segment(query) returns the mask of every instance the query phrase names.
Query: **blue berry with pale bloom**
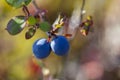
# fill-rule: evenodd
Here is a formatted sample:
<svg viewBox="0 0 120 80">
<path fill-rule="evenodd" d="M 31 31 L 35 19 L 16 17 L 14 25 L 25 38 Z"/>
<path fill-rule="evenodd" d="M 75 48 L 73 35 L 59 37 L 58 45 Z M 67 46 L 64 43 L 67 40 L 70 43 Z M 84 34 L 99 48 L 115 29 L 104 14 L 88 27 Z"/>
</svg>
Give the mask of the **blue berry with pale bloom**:
<svg viewBox="0 0 120 80">
<path fill-rule="evenodd" d="M 41 39 L 39 39 L 34 42 L 32 49 L 35 57 L 39 59 L 42 59 L 48 57 L 51 51 L 50 43 L 45 39 L 43 38 Z"/>
<path fill-rule="evenodd" d="M 62 36 L 55 36 L 52 40 L 50 44 L 52 51 L 56 54 L 60 56 L 67 55 L 69 51 L 70 46 L 68 41 L 66 37 Z"/>
</svg>

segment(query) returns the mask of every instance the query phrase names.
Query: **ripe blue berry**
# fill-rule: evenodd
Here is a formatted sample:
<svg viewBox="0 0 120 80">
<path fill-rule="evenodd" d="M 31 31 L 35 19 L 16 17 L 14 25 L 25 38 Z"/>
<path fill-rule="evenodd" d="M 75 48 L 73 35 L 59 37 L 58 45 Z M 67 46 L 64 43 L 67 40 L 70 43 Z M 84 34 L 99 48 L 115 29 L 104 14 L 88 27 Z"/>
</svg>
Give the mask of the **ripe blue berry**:
<svg viewBox="0 0 120 80">
<path fill-rule="evenodd" d="M 70 46 L 68 40 L 63 36 L 57 36 L 54 38 L 53 39 L 50 44 L 52 51 L 56 54 L 60 56 L 66 55 L 68 53 Z"/>
<path fill-rule="evenodd" d="M 34 54 L 36 58 L 41 59 L 48 57 L 51 51 L 50 44 L 46 39 L 42 38 L 43 39 L 39 39 L 34 42 L 33 47 L 32 49 Z"/>
</svg>

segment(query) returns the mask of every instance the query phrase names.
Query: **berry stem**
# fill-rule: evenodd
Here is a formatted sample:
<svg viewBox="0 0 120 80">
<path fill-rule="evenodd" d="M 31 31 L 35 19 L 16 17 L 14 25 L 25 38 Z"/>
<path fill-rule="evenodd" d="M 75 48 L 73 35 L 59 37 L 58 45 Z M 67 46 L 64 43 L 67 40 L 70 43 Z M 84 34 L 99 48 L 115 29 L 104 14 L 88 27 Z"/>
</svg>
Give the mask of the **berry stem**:
<svg viewBox="0 0 120 80">
<path fill-rule="evenodd" d="M 52 41 L 51 40 L 51 36 L 49 34 L 47 41 L 48 42 Z"/>
</svg>

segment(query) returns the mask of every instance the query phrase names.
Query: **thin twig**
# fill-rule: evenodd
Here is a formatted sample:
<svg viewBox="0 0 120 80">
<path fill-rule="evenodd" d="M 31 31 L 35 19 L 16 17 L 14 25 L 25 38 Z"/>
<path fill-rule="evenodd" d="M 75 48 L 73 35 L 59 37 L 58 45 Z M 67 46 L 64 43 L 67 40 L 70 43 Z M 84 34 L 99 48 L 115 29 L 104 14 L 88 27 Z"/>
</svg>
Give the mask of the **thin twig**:
<svg viewBox="0 0 120 80">
<path fill-rule="evenodd" d="M 80 22 L 81 22 L 83 18 L 83 14 L 82 13 L 84 9 L 85 4 L 85 0 L 83 0 L 81 9 L 80 18 Z"/>
<path fill-rule="evenodd" d="M 35 12 L 39 13 L 43 12 L 43 10 L 39 8 L 35 0 L 32 1 L 32 2 L 37 11 Z"/>
<path fill-rule="evenodd" d="M 39 7 L 36 2 L 37 1 L 33 0 L 32 3 L 34 6 L 36 10 L 36 15 L 40 17 L 41 21 L 44 21 L 46 18 L 45 14 L 47 13 L 47 10 L 46 10 L 39 8 Z"/>
<path fill-rule="evenodd" d="M 36 3 L 36 1 L 34 0 L 32 2 L 36 9 L 39 11 L 40 9 Z"/>
<path fill-rule="evenodd" d="M 23 11 L 27 17 L 30 16 L 30 13 L 28 9 L 24 4 L 23 7 Z"/>
<path fill-rule="evenodd" d="M 75 37 L 80 29 L 80 28 L 82 21 L 83 17 L 83 13 L 82 13 L 84 9 L 85 5 L 85 1 L 87 0 L 82 0 L 82 4 L 81 8 L 80 12 L 81 10 L 80 14 L 80 18 L 79 27 L 75 28 L 74 32 L 75 32 L 74 38 Z"/>
</svg>

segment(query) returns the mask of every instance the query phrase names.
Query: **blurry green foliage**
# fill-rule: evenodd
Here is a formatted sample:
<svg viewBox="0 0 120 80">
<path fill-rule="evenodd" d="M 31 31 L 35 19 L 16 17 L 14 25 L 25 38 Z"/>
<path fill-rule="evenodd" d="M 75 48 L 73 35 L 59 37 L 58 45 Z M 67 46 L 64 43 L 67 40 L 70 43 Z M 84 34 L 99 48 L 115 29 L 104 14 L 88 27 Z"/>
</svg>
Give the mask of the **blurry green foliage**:
<svg viewBox="0 0 120 80">
<path fill-rule="evenodd" d="M 32 1 L 30 0 L 5 0 L 7 3 L 13 7 L 18 8 L 24 6 L 22 5 L 27 5 Z"/>
<path fill-rule="evenodd" d="M 6 30 L 10 33 L 8 34 L 15 35 L 21 32 L 25 26 L 26 24 L 25 20 L 25 16 L 17 16 L 13 18 L 8 22 Z"/>
<path fill-rule="evenodd" d="M 50 31 L 51 27 L 51 25 L 47 22 L 41 22 L 39 28 L 43 31 L 45 32 Z"/>
</svg>

